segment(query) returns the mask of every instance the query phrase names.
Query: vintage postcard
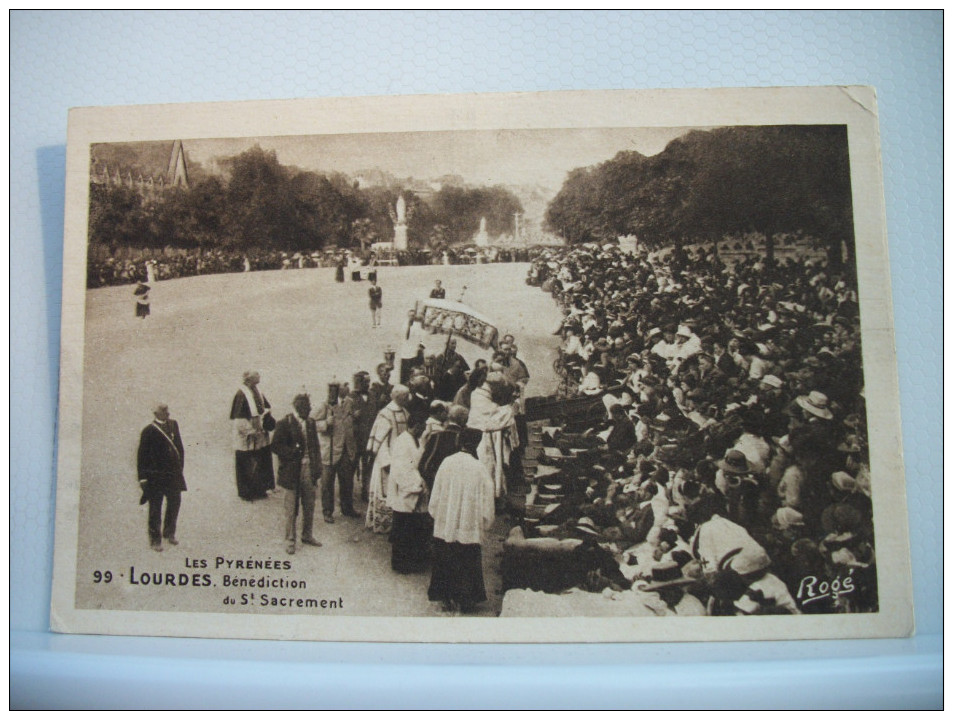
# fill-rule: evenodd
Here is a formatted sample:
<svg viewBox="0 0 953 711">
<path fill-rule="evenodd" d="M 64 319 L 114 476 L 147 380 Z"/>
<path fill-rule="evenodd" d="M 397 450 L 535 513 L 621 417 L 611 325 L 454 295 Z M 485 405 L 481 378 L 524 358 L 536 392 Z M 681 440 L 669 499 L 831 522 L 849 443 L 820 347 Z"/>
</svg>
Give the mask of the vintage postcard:
<svg viewBox="0 0 953 711">
<path fill-rule="evenodd" d="M 345 641 L 570 642 L 785 639 L 911 635 L 914 625 L 892 315 L 875 92 L 867 86 L 386 97 L 73 109 L 69 119 L 55 547 L 51 626 L 59 632 Z"/>
</svg>

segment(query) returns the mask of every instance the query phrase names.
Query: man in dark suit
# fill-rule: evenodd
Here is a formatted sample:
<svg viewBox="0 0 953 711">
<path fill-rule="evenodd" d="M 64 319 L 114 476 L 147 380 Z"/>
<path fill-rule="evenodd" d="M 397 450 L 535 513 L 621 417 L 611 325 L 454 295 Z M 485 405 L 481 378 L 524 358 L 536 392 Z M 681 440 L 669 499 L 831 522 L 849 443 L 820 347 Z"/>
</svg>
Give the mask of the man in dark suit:
<svg viewBox="0 0 953 711">
<path fill-rule="evenodd" d="M 176 421 L 170 419 L 168 406 L 161 402 L 153 408 L 154 420 L 142 430 L 137 455 L 137 474 L 142 493 L 140 504 L 149 503 L 148 528 L 150 543 L 153 550 L 161 552 L 163 538 L 172 545 L 179 544 L 175 536 L 177 520 L 181 502 L 181 492 L 187 489 L 184 477 L 184 448 Z M 162 516 L 163 499 L 167 500 L 164 520 Z"/>
<path fill-rule="evenodd" d="M 359 470 L 361 478 L 361 499 L 367 502 L 371 467 L 367 451 L 367 444 L 372 426 L 377 413 L 376 403 L 369 393 L 370 377 L 366 371 L 361 371 L 353 375 L 353 387 L 345 399 L 346 404 L 353 424 L 353 436 L 347 440 L 345 444 L 351 468 L 350 476 L 353 477 Z M 341 500 L 342 513 L 348 517 L 360 515 L 353 509 L 353 503 Z"/>
<path fill-rule="evenodd" d="M 444 299 L 446 295 L 445 289 L 443 288 L 440 280 L 436 280 L 435 287 L 431 290 L 430 295 L 430 299 Z"/>
<path fill-rule="evenodd" d="M 465 358 L 457 352 L 457 339 L 453 337 L 449 337 L 446 344 L 444 352 L 437 356 L 434 363 L 436 372 L 442 374 L 450 371 L 454 364 L 459 364 L 461 374 L 467 372 L 470 368 Z"/>
<path fill-rule="evenodd" d="M 278 483 L 285 490 L 284 501 L 286 552 L 294 555 L 296 548 L 296 527 L 299 504 L 303 516 L 301 540 L 302 544 L 320 547 L 320 543 L 312 536 L 316 485 L 322 473 L 321 454 L 315 421 L 310 417 L 311 406 L 308 394 L 299 394 L 293 400 L 293 411 L 277 423 L 271 448 L 279 459 Z"/>
<path fill-rule="evenodd" d="M 375 414 L 384 408 L 391 400 L 391 393 L 394 387 L 390 380 L 393 367 L 386 362 L 378 364 L 376 370 L 378 381 L 371 383 L 369 387 L 369 397 L 374 406 Z"/>
</svg>

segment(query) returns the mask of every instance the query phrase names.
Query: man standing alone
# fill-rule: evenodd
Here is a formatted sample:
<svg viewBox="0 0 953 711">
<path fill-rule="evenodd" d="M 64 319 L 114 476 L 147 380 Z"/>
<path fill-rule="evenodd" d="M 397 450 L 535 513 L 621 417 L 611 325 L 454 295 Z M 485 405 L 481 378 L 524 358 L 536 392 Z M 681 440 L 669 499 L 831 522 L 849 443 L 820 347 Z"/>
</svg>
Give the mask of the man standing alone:
<svg viewBox="0 0 953 711">
<path fill-rule="evenodd" d="M 175 536 L 177 520 L 181 502 L 181 492 L 187 490 L 184 474 L 184 449 L 177 422 L 170 419 L 168 406 L 164 403 L 158 403 L 153 410 L 155 419 L 141 431 L 137 457 L 138 480 L 142 491 L 140 505 L 149 502 L 148 531 L 151 548 L 160 553 L 163 549 L 162 543 L 163 537 L 170 545 L 177 545 L 178 541 Z M 167 501 L 164 519 L 162 515 L 163 498 Z"/>
<path fill-rule="evenodd" d="M 376 275 L 371 281 L 372 286 L 368 290 L 370 308 L 372 316 L 372 327 L 376 328 L 381 326 L 382 293 L 382 288 L 377 284 Z"/>
<path fill-rule="evenodd" d="M 303 518 L 301 542 L 306 545 L 322 546 L 312 535 L 315 504 L 315 488 L 321 473 L 321 455 L 315 421 L 310 416 L 311 404 L 307 394 L 299 394 L 294 398 L 293 407 L 294 411 L 278 422 L 275 431 L 272 446 L 279 460 L 278 482 L 284 490 L 284 505 L 286 552 L 292 555 L 296 549 L 296 526 L 299 504 Z"/>
</svg>

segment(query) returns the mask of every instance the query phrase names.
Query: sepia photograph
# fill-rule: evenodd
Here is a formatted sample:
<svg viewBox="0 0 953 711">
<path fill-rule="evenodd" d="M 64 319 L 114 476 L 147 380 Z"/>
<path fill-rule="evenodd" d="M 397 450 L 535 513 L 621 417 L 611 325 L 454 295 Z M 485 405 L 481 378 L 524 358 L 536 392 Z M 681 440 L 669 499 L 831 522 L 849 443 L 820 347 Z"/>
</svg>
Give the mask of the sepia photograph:
<svg viewBox="0 0 953 711">
<path fill-rule="evenodd" d="M 879 145 L 873 92 L 862 87 L 405 97 L 73 110 L 69 139 L 53 629 L 66 632 L 367 641 L 607 641 L 906 636 L 914 629 Z"/>
</svg>

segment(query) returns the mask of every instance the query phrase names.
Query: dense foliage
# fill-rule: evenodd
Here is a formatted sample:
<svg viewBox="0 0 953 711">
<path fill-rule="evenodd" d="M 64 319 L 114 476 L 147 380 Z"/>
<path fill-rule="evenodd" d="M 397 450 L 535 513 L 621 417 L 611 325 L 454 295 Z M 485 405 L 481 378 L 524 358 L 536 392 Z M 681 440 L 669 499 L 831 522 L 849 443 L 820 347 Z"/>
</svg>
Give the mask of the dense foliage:
<svg viewBox="0 0 953 711">
<path fill-rule="evenodd" d="M 329 247 L 359 247 L 394 239 L 394 207 L 401 190 L 397 187 L 379 186 L 361 188 L 349 177 L 339 173 L 323 174 L 282 165 L 274 152 L 255 147 L 221 162 L 223 175 L 211 175 L 201 170 L 190 189 L 171 188 L 151 196 L 122 185 L 90 184 L 90 244 L 108 247 L 153 247 L 313 250 Z M 481 217 L 486 217 L 488 233 L 496 235 L 512 229 L 513 214 L 522 210 L 519 198 L 503 187 L 471 187 L 450 183 L 426 200 L 411 191 L 404 191 L 411 248 L 438 248 L 470 241 L 478 231 Z"/>
<path fill-rule="evenodd" d="M 714 241 L 728 234 L 759 232 L 769 236 L 769 250 L 774 234 L 801 232 L 811 235 L 827 248 L 831 259 L 839 262 L 841 241 L 853 255 L 853 230 L 847 136 L 845 126 L 759 126 L 693 131 L 669 143 L 663 152 L 649 158 L 634 151 L 622 152 L 602 164 L 572 171 L 546 211 L 547 228 L 572 243 L 599 241 L 633 233 L 648 246 Z"/>
</svg>

